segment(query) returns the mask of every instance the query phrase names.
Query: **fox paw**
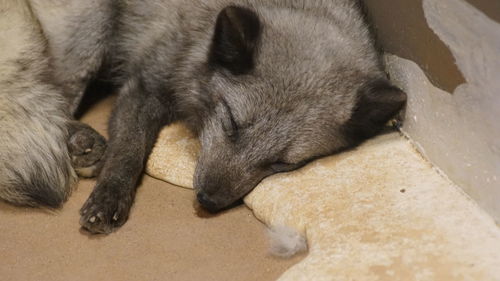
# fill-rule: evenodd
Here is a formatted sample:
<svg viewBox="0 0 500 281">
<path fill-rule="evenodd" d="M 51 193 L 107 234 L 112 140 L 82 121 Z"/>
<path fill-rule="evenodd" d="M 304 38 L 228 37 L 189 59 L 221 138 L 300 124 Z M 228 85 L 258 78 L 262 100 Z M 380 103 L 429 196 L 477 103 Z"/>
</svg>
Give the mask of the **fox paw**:
<svg viewBox="0 0 500 281">
<path fill-rule="evenodd" d="M 133 194 L 121 192 L 120 191 L 117 186 L 109 185 L 98 185 L 94 190 L 83 206 L 80 211 L 81 218 L 80 221 L 80 225 L 89 232 L 95 234 L 108 234 L 112 232 L 117 228 L 123 225 L 127 220 L 133 200 Z"/>
<path fill-rule="evenodd" d="M 68 142 L 68 147 L 73 167 L 79 176 L 86 177 L 96 177 L 102 166 L 104 153 L 106 149 L 106 140 L 98 133 L 94 129 L 87 125 L 79 122 L 75 122 L 71 125 L 70 132 L 70 136 Z"/>
</svg>

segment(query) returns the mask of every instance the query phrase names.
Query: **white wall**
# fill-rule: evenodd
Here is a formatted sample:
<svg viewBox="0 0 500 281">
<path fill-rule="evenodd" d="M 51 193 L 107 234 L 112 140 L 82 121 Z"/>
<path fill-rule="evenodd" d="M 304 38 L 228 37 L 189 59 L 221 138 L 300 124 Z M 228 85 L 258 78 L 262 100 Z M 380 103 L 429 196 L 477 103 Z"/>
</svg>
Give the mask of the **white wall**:
<svg viewBox="0 0 500 281">
<path fill-rule="evenodd" d="M 409 97 L 405 123 L 403 130 L 418 144 L 424 155 L 492 215 L 500 223 L 500 25 L 463 0 L 423 0 L 423 7 L 427 24 L 452 52 L 456 63 L 467 82 L 455 88 L 454 93 L 448 93 L 434 86 L 416 63 L 388 54 L 386 58 L 387 69 L 394 83 L 406 91 Z"/>
</svg>

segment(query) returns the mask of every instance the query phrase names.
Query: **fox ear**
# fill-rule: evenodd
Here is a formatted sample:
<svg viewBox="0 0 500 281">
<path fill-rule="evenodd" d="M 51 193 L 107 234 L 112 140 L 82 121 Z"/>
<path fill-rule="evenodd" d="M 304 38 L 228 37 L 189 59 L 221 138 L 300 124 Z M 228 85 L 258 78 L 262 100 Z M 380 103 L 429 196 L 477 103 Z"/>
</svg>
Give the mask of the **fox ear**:
<svg viewBox="0 0 500 281">
<path fill-rule="evenodd" d="M 260 34 L 261 27 L 259 19 L 255 12 L 246 8 L 234 6 L 228 6 L 221 11 L 217 18 L 210 54 L 210 63 L 214 65 L 226 68 L 236 75 L 245 73 L 249 71 L 253 68 L 253 60 L 254 54 Z"/>
<path fill-rule="evenodd" d="M 360 141 L 370 137 L 378 133 L 390 119 L 394 117 L 405 105 L 407 97 L 405 93 L 397 87 L 393 86 L 385 79 L 379 79 L 365 84 L 358 92 L 358 99 L 351 116 L 350 120 L 343 126 L 347 130 L 349 139 Z"/>
</svg>

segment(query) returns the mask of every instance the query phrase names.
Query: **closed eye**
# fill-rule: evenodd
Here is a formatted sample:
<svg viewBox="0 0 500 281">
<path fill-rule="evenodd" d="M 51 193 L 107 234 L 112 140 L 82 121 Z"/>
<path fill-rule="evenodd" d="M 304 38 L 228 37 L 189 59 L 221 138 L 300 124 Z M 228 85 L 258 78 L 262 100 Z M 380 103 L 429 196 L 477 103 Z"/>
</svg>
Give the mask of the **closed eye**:
<svg viewBox="0 0 500 281">
<path fill-rule="evenodd" d="M 270 165 L 270 169 L 274 172 L 276 173 L 287 172 L 298 169 L 299 168 L 305 165 L 306 163 L 305 161 L 294 164 L 287 163 L 278 161 Z"/>
<path fill-rule="evenodd" d="M 223 128 L 227 136 L 233 141 L 238 137 L 238 132 L 239 128 L 237 123 L 236 122 L 232 113 L 231 109 L 225 100 L 222 100 L 222 103 L 225 108 L 227 114 L 227 118 L 224 118 L 223 122 L 222 120 Z"/>
</svg>

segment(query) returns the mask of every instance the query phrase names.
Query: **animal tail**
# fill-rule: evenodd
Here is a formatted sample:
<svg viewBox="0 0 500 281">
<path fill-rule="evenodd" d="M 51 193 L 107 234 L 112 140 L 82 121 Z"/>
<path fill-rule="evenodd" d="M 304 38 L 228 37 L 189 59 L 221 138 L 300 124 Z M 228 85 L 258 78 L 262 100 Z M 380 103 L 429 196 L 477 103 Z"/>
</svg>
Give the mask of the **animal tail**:
<svg viewBox="0 0 500 281">
<path fill-rule="evenodd" d="M 0 98 L 0 199 L 16 205 L 57 208 L 67 199 L 77 178 L 72 166 L 67 146 L 68 133 L 66 127 L 67 120 L 64 115 L 53 111 L 57 111 L 57 100 L 48 108 L 43 108 L 44 104 L 53 97 L 47 96 L 44 102 L 36 96 L 31 100 L 25 102 L 34 104 L 16 104 L 12 102 L 5 104 L 5 99 Z M 38 101 L 39 105 L 35 105 Z"/>
<path fill-rule="evenodd" d="M 69 112 L 67 103 L 62 96 L 61 89 L 52 83 L 50 63 L 47 54 L 47 44 L 38 22 L 34 17 L 28 1 L 1 1 L 0 16 L 0 73 L 0 199 L 18 205 L 38 207 L 43 206 L 54 208 L 59 207 L 67 198 L 77 178 L 72 167 L 67 145 Z"/>
</svg>

